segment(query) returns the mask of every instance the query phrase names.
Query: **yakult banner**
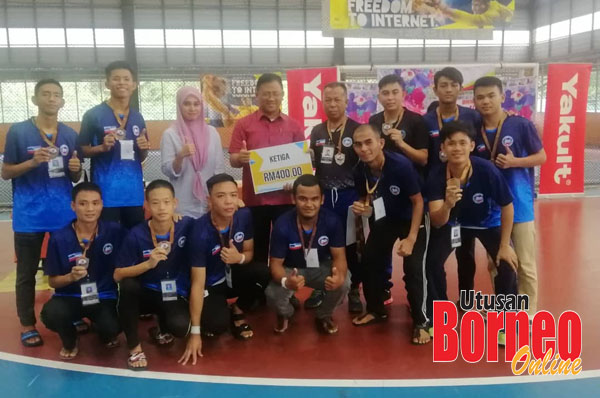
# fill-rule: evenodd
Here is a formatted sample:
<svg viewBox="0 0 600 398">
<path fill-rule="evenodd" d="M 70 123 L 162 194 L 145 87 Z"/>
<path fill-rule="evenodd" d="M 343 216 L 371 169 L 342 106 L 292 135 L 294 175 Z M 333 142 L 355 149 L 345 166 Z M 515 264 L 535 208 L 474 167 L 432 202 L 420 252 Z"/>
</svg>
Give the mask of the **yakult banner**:
<svg viewBox="0 0 600 398">
<path fill-rule="evenodd" d="M 322 103 L 322 91 L 324 86 L 329 83 L 339 80 L 339 73 L 336 67 L 324 68 L 287 70 L 288 96 L 288 108 L 289 116 L 296 120 L 304 127 L 305 137 L 309 136 L 314 126 L 321 123 L 325 118 Z"/>
<path fill-rule="evenodd" d="M 584 192 L 584 160 L 586 117 L 589 81 L 592 68 L 592 64 L 549 64 L 548 75 L 546 105 L 543 139 L 544 147 L 548 158 L 541 168 L 539 192 L 543 194 L 580 194 Z"/>
</svg>

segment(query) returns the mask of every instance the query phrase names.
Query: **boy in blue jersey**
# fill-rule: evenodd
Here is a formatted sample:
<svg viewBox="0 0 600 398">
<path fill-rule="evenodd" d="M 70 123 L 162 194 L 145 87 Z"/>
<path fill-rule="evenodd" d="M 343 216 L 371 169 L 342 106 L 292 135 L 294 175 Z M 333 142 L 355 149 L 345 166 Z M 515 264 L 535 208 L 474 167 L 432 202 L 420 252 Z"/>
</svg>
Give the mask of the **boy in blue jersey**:
<svg viewBox="0 0 600 398">
<path fill-rule="evenodd" d="M 324 291 L 323 303 L 315 310 L 315 320 L 317 329 L 322 333 L 331 334 L 337 333 L 338 327 L 332 319 L 332 314 L 336 306 L 340 304 L 349 290 L 350 280 L 348 272 L 345 251 L 345 234 L 338 216 L 330 210 L 323 208 L 324 196 L 318 178 L 312 175 L 302 175 L 296 179 L 293 185 L 293 200 L 296 207 L 283 214 L 273 226 L 270 245 L 270 267 L 272 280 L 266 291 L 267 303 L 277 311 L 277 324 L 273 331 L 283 333 L 288 329 L 290 320 L 294 313 L 294 308 L 288 300 L 297 290 L 305 286 Z"/>
<path fill-rule="evenodd" d="M 141 310 L 145 314 L 157 314 L 159 327 L 150 328 L 149 333 L 154 342 L 159 345 L 166 345 L 172 343 L 175 337 L 185 337 L 190 329 L 190 311 L 187 299 L 190 292 L 190 269 L 186 243 L 193 221 L 191 217 L 183 217 L 179 222 L 174 222 L 173 217 L 177 203 L 172 185 L 166 180 L 155 180 L 149 184 L 146 190 L 146 201 L 151 214 L 151 219 L 132 228 L 124 241 L 119 254 L 114 275 L 115 281 L 119 282 L 119 299 L 118 308 L 121 325 L 126 336 L 129 352 L 128 367 L 133 370 L 144 370 L 148 365 L 138 337 L 138 319 Z M 204 282 L 202 278 L 200 290 L 204 290 Z"/>
<path fill-rule="evenodd" d="M 457 100 L 462 89 L 463 77 L 460 71 L 452 67 L 446 67 L 435 73 L 434 78 L 434 91 L 439 100 L 437 105 L 424 116 L 429 132 L 429 145 L 427 171 L 432 170 L 446 161 L 445 155 L 441 149 L 440 131 L 445 124 L 452 121 L 460 120 L 470 125 L 477 131 L 481 124 L 481 117 L 476 110 L 458 105 Z M 457 248 L 455 253 L 458 267 L 458 282 L 459 290 L 472 290 L 476 266 L 474 255 L 475 241 L 463 239 L 461 246 Z M 431 229 L 431 241 L 437 240 L 438 229 Z M 429 245 L 430 251 L 437 250 L 434 245 Z"/>
<path fill-rule="evenodd" d="M 264 297 L 264 292 L 269 280 L 269 270 L 265 264 L 252 262 L 254 249 L 252 220 L 250 210 L 246 208 L 238 209 L 238 188 L 234 178 L 227 174 L 218 174 L 207 180 L 208 198 L 211 210 L 195 222 L 190 239 L 192 273 L 198 266 L 206 269 L 206 294 L 202 307 L 195 306 L 201 313 L 196 314 L 200 320 L 204 336 L 216 335 L 222 333 L 231 327 L 232 334 L 238 339 L 247 340 L 253 336 L 253 332 L 249 324 L 245 321 L 244 312 L 249 311 L 257 301 Z M 229 307 L 226 299 L 237 297 L 236 301 Z"/>
<path fill-rule="evenodd" d="M 84 156 L 91 158 L 91 179 L 102 188 L 104 203 L 102 219 L 119 222 L 129 229 L 144 220 L 143 206 L 144 198 L 144 190 L 142 164 L 150 148 L 143 117 L 138 111 L 130 108 L 130 99 L 137 86 L 135 72 L 125 61 L 116 61 L 106 66 L 106 87 L 112 92 L 109 99 L 86 112 L 83 117 L 78 142 Z"/>
<path fill-rule="evenodd" d="M 93 183 L 83 182 L 73 188 L 71 206 L 76 215 L 76 219 L 62 229 L 51 234 L 48 250 L 48 254 L 44 269 L 49 278 L 49 285 L 56 290 L 52 298 L 42 307 L 41 318 L 47 328 L 58 333 L 63 346 L 58 356 L 64 360 L 72 360 L 78 354 L 76 326 L 72 323 L 86 316 L 92 321 L 101 341 L 109 348 L 117 347 L 118 343 L 117 338 L 120 328 L 116 309 L 117 299 L 117 287 L 113 279 L 114 266 L 117 252 L 124 236 L 124 230 L 118 223 L 99 221 L 102 208 L 102 200 L 100 188 Z"/>
<path fill-rule="evenodd" d="M 58 112 L 64 104 L 62 85 L 57 81 L 52 79 L 40 80 L 36 85 L 32 101 L 38 108 L 38 115 L 28 120 L 12 125 L 7 133 L 2 170 L 2 179 L 12 179 L 14 244 L 17 260 L 17 278 L 16 283 L 17 311 L 21 325 L 21 340 L 24 346 L 31 347 L 43 344 L 42 339 L 35 327 L 36 319 L 34 311 L 35 289 L 35 277 L 40 259 L 42 245 L 45 233 L 55 231 L 63 227 L 75 217 L 70 207 L 72 183 L 81 179 L 81 162 L 77 156 L 76 145 L 77 132 L 57 120 Z"/>
<path fill-rule="evenodd" d="M 514 222 L 511 238 L 519 260 L 518 273 L 519 294 L 527 294 L 529 298 L 528 315 L 533 316 L 537 310 L 537 288 L 536 239 L 534 219 L 534 200 L 535 196 L 534 177 L 534 167 L 543 164 L 547 157 L 536 129 L 532 122 L 520 116 L 510 116 L 501 108 L 505 98 L 502 83 L 498 78 L 489 76 L 478 79 L 474 85 L 474 97 L 476 108 L 481 114 L 483 121 L 482 131 L 477 137 L 475 154 L 490 160 L 499 168 L 506 179 L 514 197 Z"/>
<path fill-rule="evenodd" d="M 439 165 L 430 172 L 426 186 L 426 190 L 432 226 L 439 229 L 430 242 L 433 249 L 429 251 L 427 259 L 428 303 L 428 316 L 432 315 L 433 300 L 447 300 L 444 263 L 453 250 L 461 245 L 462 241 L 478 238 L 494 261 L 497 272 L 494 282 L 496 294 L 517 294 L 516 275 L 517 257 L 509 242 L 513 221 L 513 199 L 509 188 L 501 173 L 490 163 L 478 157 L 469 157 L 475 146 L 475 133 L 471 126 L 463 122 L 456 121 L 445 124 L 440 132 L 441 148 L 447 159 L 447 163 Z"/>
<path fill-rule="evenodd" d="M 371 125 L 363 125 L 354 131 L 354 149 L 361 160 L 355 172 L 355 183 L 360 199 L 353 204 L 352 209 L 356 215 L 369 217 L 370 232 L 367 239 L 362 259 L 364 278 L 363 282 L 365 298 L 367 303 L 366 312 L 352 320 L 354 326 L 363 326 L 387 320 L 388 316 L 384 306 L 385 294 L 384 275 L 396 240 L 400 239 L 398 253 L 403 258 L 404 279 L 413 320 L 412 343 L 417 344 L 425 344 L 431 340 L 427 331 L 426 300 L 425 257 L 429 234 L 429 221 L 424 215 L 424 202 L 421 194 L 420 177 L 409 159 L 398 153 L 384 150 L 385 141 L 377 128 Z"/>
</svg>

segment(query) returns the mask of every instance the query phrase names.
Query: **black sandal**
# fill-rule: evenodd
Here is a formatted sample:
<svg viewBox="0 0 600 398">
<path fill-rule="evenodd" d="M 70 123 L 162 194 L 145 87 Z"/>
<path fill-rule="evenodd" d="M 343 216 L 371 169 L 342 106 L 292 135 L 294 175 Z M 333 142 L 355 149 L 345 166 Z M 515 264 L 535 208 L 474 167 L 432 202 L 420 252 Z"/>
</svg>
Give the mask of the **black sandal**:
<svg viewBox="0 0 600 398">
<path fill-rule="evenodd" d="M 156 326 L 149 328 L 148 333 L 150 337 L 155 344 L 159 346 L 165 346 L 170 344 L 174 342 L 174 336 L 170 333 L 161 333 L 159 327 Z"/>
<path fill-rule="evenodd" d="M 43 345 L 43 341 L 41 336 L 37 330 L 38 329 L 34 329 L 24 332 L 21 333 L 21 341 L 24 347 L 36 347 L 41 346 Z M 29 342 L 30 339 L 37 339 L 33 342 Z"/>
<path fill-rule="evenodd" d="M 248 336 L 244 336 L 242 333 L 250 331 L 250 332 L 254 331 L 246 321 L 245 323 L 245 315 L 242 313 L 235 314 L 232 310 L 231 317 L 231 332 L 233 336 L 237 339 L 242 340 L 247 340 L 253 337 L 253 335 Z M 236 325 L 235 322 L 238 321 L 244 321 L 241 325 Z"/>
</svg>

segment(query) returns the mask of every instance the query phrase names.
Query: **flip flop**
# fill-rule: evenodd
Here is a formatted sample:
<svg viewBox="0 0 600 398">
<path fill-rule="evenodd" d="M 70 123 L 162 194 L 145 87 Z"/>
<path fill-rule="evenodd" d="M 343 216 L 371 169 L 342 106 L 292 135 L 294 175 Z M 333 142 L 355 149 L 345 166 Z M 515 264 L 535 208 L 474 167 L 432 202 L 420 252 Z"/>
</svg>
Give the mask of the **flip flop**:
<svg viewBox="0 0 600 398">
<path fill-rule="evenodd" d="M 21 333 L 21 341 L 24 347 L 35 347 L 43 345 L 43 341 L 41 336 L 37 330 L 33 329 L 28 331 L 24 332 Z M 28 342 L 28 340 L 33 338 L 37 338 L 37 341 L 33 342 Z"/>
</svg>

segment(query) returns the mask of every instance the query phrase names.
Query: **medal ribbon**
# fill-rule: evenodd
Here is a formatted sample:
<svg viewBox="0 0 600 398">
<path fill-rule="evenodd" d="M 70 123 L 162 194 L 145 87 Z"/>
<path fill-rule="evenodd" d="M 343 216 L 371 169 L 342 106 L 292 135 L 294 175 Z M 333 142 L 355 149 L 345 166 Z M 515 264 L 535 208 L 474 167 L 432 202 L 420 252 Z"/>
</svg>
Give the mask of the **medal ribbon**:
<svg viewBox="0 0 600 398">
<path fill-rule="evenodd" d="M 314 225 L 313 225 L 310 238 L 308 243 L 308 247 L 305 248 L 304 233 L 304 231 L 302 227 L 298 215 L 297 218 L 297 226 L 298 232 L 302 245 L 302 249 L 304 253 L 304 256 L 305 260 L 306 260 L 311 249 L 314 238 L 316 234 L 316 232 L 317 222 L 315 221 Z"/>
<path fill-rule="evenodd" d="M 120 114 L 110 105 L 109 101 L 106 101 L 107 105 L 111 108 L 116 119 L 119 124 L 119 129 L 125 130 L 125 127 L 127 123 L 129 114 L 129 108 L 124 114 Z"/>
<path fill-rule="evenodd" d="M 436 111 L 439 129 L 441 131 L 443 124 L 441 114 L 438 106 L 436 109 Z M 457 105 L 456 110 L 454 117 L 454 121 L 460 120 L 459 119 L 459 109 Z"/>
<path fill-rule="evenodd" d="M 493 148 L 490 144 L 487 136 L 487 132 L 485 130 L 485 123 L 483 123 L 481 128 L 482 136 L 484 143 L 486 147 L 490 153 L 490 160 L 494 161 L 497 150 L 499 140 L 501 133 L 502 126 L 508 115 L 507 115 L 505 111 L 498 124 L 494 139 Z"/>
<path fill-rule="evenodd" d="M 367 197 L 364 205 L 368 205 L 371 201 L 372 194 L 376 191 L 377 188 L 383 174 L 383 169 L 385 162 L 385 155 L 380 170 L 380 175 L 377 179 L 374 185 L 370 189 L 368 181 L 368 176 L 365 175 L 365 184 L 367 193 Z"/>
<path fill-rule="evenodd" d="M 83 251 L 82 257 L 88 258 L 87 257 L 86 255 L 88 250 L 91 246 L 97 234 L 98 230 L 98 224 L 96 224 L 96 227 L 93 233 L 90 237 L 90 239 L 86 239 L 82 237 L 81 236 L 78 230 L 76 221 L 72 225 L 76 235 L 79 244 Z"/>
<path fill-rule="evenodd" d="M 151 237 L 155 248 L 159 245 L 156 238 L 156 234 L 152 226 L 152 220 L 149 220 L 148 223 L 149 228 L 151 233 Z M 174 221 L 171 225 L 169 233 L 169 242 L 171 246 L 172 246 L 174 238 L 174 230 L 175 224 Z"/>
<path fill-rule="evenodd" d="M 402 107 L 397 119 L 395 122 L 388 124 L 392 124 L 394 125 L 390 128 L 393 129 L 397 129 L 403 117 L 404 113 L 404 107 Z M 386 123 L 385 120 L 385 113 L 384 116 L 384 123 Z"/>
<path fill-rule="evenodd" d="M 52 138 L 50 139 L 49 140 L 46 134 L 38 124 L 37 122 L 37 118 L 34 118 L 34 124 L 38 129 L 40 133 L 40 135 L 44 142 L 50 147 L 56 147 L 55 143 L 56 143 L 57 138 L 58 134 L 58 124 L 57 127 L 57 133 L 55 134 L 51 134 Z"/>
<path fill-rule="evenodd" d="M 336 147 L 337 149 L 337 153 L 341 153 L 342 151 L 341 143 L 347 119 L 344 115 L 344 119 L 343 123 L 336 128 L 332 130 L 330 130 L 329 125 L 329 121 L 327 121 L 327 130 L 330 140 L 330 141 L 333 145 L 334 140 L 333 139 L 333 133 L 339 131 L 340 134 L 338 140 Z"/>
<path fill-rule="evenodd" d="M 211 214 L 211 222 L 216 231 L 220 241 L 222 249 L 224 247 L 229 247 L 229 243 L 231 239 L 233 227 L 233 216 L 232 219 L 229 225 L 228 238 L 226 242 L 225 241 L 221 232 L 219 231 L 221 231 L 218 227 Z"/>
</svg>

